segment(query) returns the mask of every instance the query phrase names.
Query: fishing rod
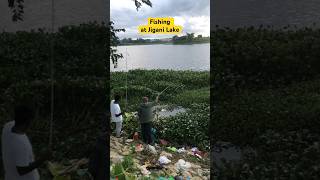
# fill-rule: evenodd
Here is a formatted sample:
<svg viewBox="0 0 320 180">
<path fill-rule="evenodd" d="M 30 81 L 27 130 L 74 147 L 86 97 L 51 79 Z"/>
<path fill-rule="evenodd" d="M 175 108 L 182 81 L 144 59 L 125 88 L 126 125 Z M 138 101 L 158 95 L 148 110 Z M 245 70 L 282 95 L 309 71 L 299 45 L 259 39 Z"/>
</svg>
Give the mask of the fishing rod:
<svg viewBox="0 0 320 180">
<path fill-rule="evenodd" d="M 158 92 L 158 96 L 159 96 L 165 92 L 165 91 L 171 87 L 173 86 L 171 85 L 168 86 L 163 90 L 159 93 Z M 174 91 L 178 89 L 179 88 L 184 87 L 184 85 L 181 85 L 177 87 L 174 89 Z"/>
<path fill-rule="evenodd" d="M 168 88 L 173 86 L 171 85 L 168 86 L 163 90 L 159 93 L 158 93 L 157 97 L 159 98 L 160 95 L 164 93 L 167 89 L 170 89 Z M 157 122 L 159 119 L 159 115 L 158 110 L 156 107 L 155 111 Z M 185 87 L 183 86 L 185 85 L 181 85 L 177 87 L 174 89 L 174 91 L 178 89 L 179 88 Z"/>
<path fill-rule="evenodd" d="M 126 93 L 125 91 L 126 95 L 125 94 L 126 98 L 125 109 L 127 112 L 128 100 L 128 73 L 129 73 L 128 69 L 127 58 L 128 54 L 127 51 L 127 47 L 126 49 Z"/>
</svg>

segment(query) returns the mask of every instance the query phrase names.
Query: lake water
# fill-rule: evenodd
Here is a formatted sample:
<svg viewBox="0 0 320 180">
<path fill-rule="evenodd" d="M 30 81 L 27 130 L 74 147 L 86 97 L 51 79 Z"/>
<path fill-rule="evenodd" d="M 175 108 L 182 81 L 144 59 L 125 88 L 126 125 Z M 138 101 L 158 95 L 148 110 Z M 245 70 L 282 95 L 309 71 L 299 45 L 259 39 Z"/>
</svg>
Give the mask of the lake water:
<svg viewBox="0 0 320 180">
<path fill-rule="evenodd" d="M 135 69 L 160 69 L 183 70 L 193 70 L 197 71 L 208 70 L 210 69 L 210 43 L 205 43 L 203 44 L 181 45 L 164 44 L 148 45 L 119 46 L 117 47 L 118 51 L 123 54 L 124 58 L 119 60 L 117 69 L 110 63 L 110 71 L 126 71 L 126 61 L 127 63 L 128 70 Z"/>
</svg>

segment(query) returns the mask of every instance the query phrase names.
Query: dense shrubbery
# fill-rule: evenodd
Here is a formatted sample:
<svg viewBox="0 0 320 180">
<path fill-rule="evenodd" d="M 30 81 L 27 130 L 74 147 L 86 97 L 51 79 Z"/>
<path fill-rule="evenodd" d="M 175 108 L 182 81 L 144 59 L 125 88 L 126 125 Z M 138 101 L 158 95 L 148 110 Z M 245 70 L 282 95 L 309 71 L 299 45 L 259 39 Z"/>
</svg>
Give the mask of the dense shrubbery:
<svg viewBox="0 0 320 180">
<path fill-rule="evenodd" d="M 291 131 L 284 133 L 280 133 L 271 130 L 259 136 L 255 140 L 255 153 L 251 152 L 245 153 L 244 157 L 240 162 L 234 163 L 226 163 L 221 167 L 215 167 L 217 179 L 273 179 L 277 178 L 282 179 L 319 179 L 319 161 L 320 157 L 319 155 L 320 151 L 319 144 L 319 134 L 315 134 L 305 129 L 302 129 L 298 131 Z"/>
<path fill-rule="evenodd" d="M 256 154 L 252 154 L 237 164 L 227 164 L 220 169 L 219 179 L 272 179 L 276 178 L 291 179 L 318 179 L 319 160 L 318 151 L 319 136 L 318 129 L 320 128 L 319 119 L 320 106 L 319 95 L 320 54 L 318 50 L 320 46 L 320 30 L 304 29 L 289 30 L 289 29 L 276 30 L 260 28 L 241 28 L 236 30 L 226 29 L 219 29 L 212 32 L 213 42 L 212 40 L 213 62 L 212 73 L 214 81 L 213 93 L 214 105 L 212 109 L 212 124 L 211 128 L 213 143 L 217 141 L 229 141 L 241 147 L 247 145 L 255 149 Z"/>
<path fill-rule="evenodd" d="M 192 104 L 187 98 L 186 95 L 193 95 L 195 100 L 198 96 L 202 103 L 209 103 L 209 72 L 182 71 L 160 70 L 131 70 L 128 74 L 128 102 L 130 111 L 135 111 L 143 96 L 149 96 L 152 100 L 156 97 L 158 93 L 162 91 L 169 86 L 170 86 L 166 92 L 161 95 L 160 101 L 165 103 L 174 104 L 185 106 Z M 126 87 L 126 72 L 111 72 L 111 82 L 110 84 L 112 93 L 119 93 L 125 97 Z M 195 103 L 199 102 L 199 100 L 194 102 Z"/>
<path fill-rule="evenodd" d="M 53 35 L 54 37 L 54 42 L 55 78 L 87 76 L 101 77 L 105 78 L 107 74 L 107 66 L 109 64 L 106 47 L 107 44 L 108 30 L 105 26 L 93 23 L 91 24 L 85 24 L 77 26 L 68 26 L 62 27 L 54 34 L 49 34 L 40 29 L 39 31 L 8 33 L 4 32 L 0 34 L 0 65 L 2 73 L 1 84 L 4 82 L 11 83 L 18 79 L 34 80 L 35 79 L 48 79 L 50 76 L 50 40 Z M 10 76 L 6 76 L 9 72 Z"/>
<path fill-rule="evenodd" d="M 316 80 L 320 73 L 320 62 L 318 58 L 320 54 L 317 48 L 320 43 L 320 30 L 304 29 L 294 30 L 276 30 L 260 28 L 242 28 L 237 30 L 225 29 L 219 29 L 212 32 L 213 38 L 212 46 L 214 63 L 212 68 L 214 84 L 214 90 L 213 92 L 216 108 L 213 108 L 214 126 L 216 134 L 215 138 L 230 140 L 240 142 L 248 141 L 248 137 L 261 133 L 267 129 L 290 130 L 294 130 L 302 127 L 307 128 L 316 129 L 315 124 L 318 128 L 318 111 L 319 107 L 318 100 L 319 93 L 318 88 L 319 81 Z"/>
<path fill-rule="evenodd" d="M 209 129 L 208 125 L 209 125 L 210 112 L 208 104 L 194 104 L 190 106 L 190 110 L 185 113 L 182 113 L 176 116 L 171 117 L 167 118 L 161 118 L 155 122 L 155 126 L 158 129 L 160 137 L 171 141 L 180 145 L 197 146 L 202 149 L 209 149 L 209 137 L 208 133 Z"/>
<path fill-rule="evenodd" d="M 202 103 L 203 104 L 197 103 L 199 104 L 193 104 L 189 106 L 190 110 L 185 113 L 181 113 L 175 116 L 164 118 L 160 118 L 152 123 L 157 130 L 157 136 L 160 138 L 165 139 L 177 145 L 182 146 L 196 146 L 204 150 L 209 150 L 209 134 L 208 136 L 209 126 L 208 128 L 210 112 L 208 104 Z M 134 133 L 135 132 L 140 132 L 140 125 L 136 116 L 132 113 L 126 113 L 124 122 L 123 123 L 123 128 L 126 134 L 131 139 Z"/>
<path fill-rule="evenodd" d="M 286 29 L 274 30 L 261 27 L 259 28 L 219 29 L 211 32 L 212 42 L 211 46 L 213 54 L 214 63 L 212 69 L 214 73 L 217 88 L 233 86 L 238 87 L 259 87 L 271 85 L 276 86 L 280 84 L 287 84 L 316 77 L 320 72 L 320 62 L 319 60 L 320 54 L 319 50 L 320 46 L 320 30 L 315 30 L 307 28 L 303 29 L 290 30 Z"/>
<path fill-rule="evenodd" d="M 247 90 L 243 91 L 225 98 L 220 98 L 220 102 L 217 105 L 213 115 L 214 119 L 214 127 L 216 135 L 212 138 L 217 139 L 223 139 L 241 144 L 252 143 L 253 137 L 259 135 L 268 129 L 273 129 L 282 132 L 293 130 L 297 130 L 301 128 L 307 128 L 315 132 L 320 126 L 319 122 L 320 112 L 319 95 L 320 83 L 318 79 L 313 81 L 305 82 L 280 88 L 269 89 L 257 91 L 258 92 Z"/>
<path fill-rule="evenodd" d="M 173 117 L 161 119 L 154 124 L 159 134 L 159 136 L 172 142 L 182 145 L 193 145 L 204 149 L 208 148 L 209 140 L 208 134 L 209 114 L 210 110 L 209 105 L 209 72 L 180 71 L 160 70 L 133 70 L 128 72 L 128 107 L 127 111 L 137 111 L 138 106 L 141 102 L 141 97 L 148 95 L 153 100 L 157 94 L 169 86 L 170 86 L 166 92 L 161 95 L 159 99 L 161 104 L 167 104 L 175 106 L 182 106 L 190 109 L 187 113 L 183 113 Z M 121 94 L 125 97 L 126 86 L 125 82 L 126 76 L 126 72 L 111 72 L 111 83 L 112 91 Z M 129 136 L 132 136 L 133 132 L 140 129 L 136 118 L 125 118 L 124 127 Z M 124 100 L 123 98 L 122 107 L 125 107 Z"/>
<path fill-rule="evenodd" d="M 54 140 L 55 160 L 60 160 L 68 158 L 81 158 L 87 155 L 99 133 L 106 125 L 105 115 L 106 111 L 106 99 L 102 98 L 107 96 L 108 90 L 106 87 L 106 81 L 107 69 L 109 65 L 106 46 L 108 34 L 108 29 L 103 25 L 93 23 L 76 26 L 68 26 L 60 28 L 58 32 L 51 34 L 47 33 L 42 30 L 27 32 L 22 32 L 10 33 L 4 32 L 0 33 L 0 125 L 12 119 L 12 109 L 15 104 L 22 101 L 27 101 L 35 107 L 36 111 L 36 119 L 29 133 L 36 154 L 48 145 L 49 130 L 51 81 L 50 76 L 50 39 L 54 36 L 54 62 L 54 83 L 55 87 L 54 92 L 55 97 L 54 102 Z"/>
</svg>

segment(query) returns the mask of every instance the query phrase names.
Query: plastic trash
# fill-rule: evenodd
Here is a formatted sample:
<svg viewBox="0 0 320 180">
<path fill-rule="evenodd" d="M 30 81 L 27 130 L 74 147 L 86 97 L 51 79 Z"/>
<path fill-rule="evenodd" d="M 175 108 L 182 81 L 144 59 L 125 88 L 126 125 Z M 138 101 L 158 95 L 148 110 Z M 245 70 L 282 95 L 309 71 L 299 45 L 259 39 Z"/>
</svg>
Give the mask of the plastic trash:
<svg viewBox="0 0 320 180">
<path fill-rule="evenodd" d="M 202 152 L 197 149 L 199 148 L 195 147 L 191 149 L 191 150 L 193 154 L 194 155 L 202 159 Z"/>
<path fill-rule="evenodd" d="M 133 139 L 125 139 L 127 140 L 124 142 L 129 143 L 133 142 Z"/>
<path fill-rule="evenodd" d="M 186 152 L 185 148 L 184 147 L 177 150 L 178 153 L 182 153 Z"/>
<path fill-rule="evenodd" d="M 141 152 L 143 149 L 143 148 L 142 144 L 137 144 L 135 148 L 136 153 L 137 152 Z"/>
<path fill-rule="evenodd" d="M 144 176 L 148 176 L 152 173 L 151 172 L 147 170 L 146 165 L 139 167 L 141 172 Z"/>
<path fill-rule="evenodd" d="M 177 171 L 182 172 L 183 172 L 189 169 L 190 167 L 191 169 L 191 163 L 187 162 L 182 159 L 179 159 L 177 163 L 175 165 Z"/>
<path fill-rule="evenodd" d="M 174 147 L 167 147 L 167 149 L 173 152 L 176 152 L 178 150 Z"/>
<path fill-rule="evenodd" d="M 157 154 L 157 152 L 154 146 L 150 145 L 147 145 L 147 148 L 148 152 L 152 153 L 153 154 Z"/>
<path fill-rule="evenodd" d="M 170 161 L 166 156 L 160 156 L 158 162 L 159 160 L 160 165 L 165 165 L 171 163 L 171 159 Z"/>
<path fill-rule="evenodd" d="M 115 155 L 117 156 L 113 157 L 113 163 L 121 163 L 123 161 L 124 157 L 120 155 Z"/>
<path fill-rule="evenodd" d="M 170 153 L 163 151 L 162 151 L 160 155 L 161 156 L 165 156 L 171 158 L 174 156 Z"/>
<path fill-rule="evenodd" d="M 160 144 L 165 146 L 168 145 L 168 142 L 162 139 L 158 140 L 160 141 Z"/>
<path fill-rule="evenodd" d="M 201 155 L 197 154 L 194 155 L 198 157 L 198 158 L 202 159 Z"/>
<path fill-rule="evenodd" d="M 193 147 L 191 150 L 192 152 L 196 152 L 199 151 L 197 147 Z"/>
<path fill-rule="evenodd" d="M 173 179 L 178 180 L 183 180 L 183 177 L 181 176 L 175 176 L 175 178 Z"/>
</svg>

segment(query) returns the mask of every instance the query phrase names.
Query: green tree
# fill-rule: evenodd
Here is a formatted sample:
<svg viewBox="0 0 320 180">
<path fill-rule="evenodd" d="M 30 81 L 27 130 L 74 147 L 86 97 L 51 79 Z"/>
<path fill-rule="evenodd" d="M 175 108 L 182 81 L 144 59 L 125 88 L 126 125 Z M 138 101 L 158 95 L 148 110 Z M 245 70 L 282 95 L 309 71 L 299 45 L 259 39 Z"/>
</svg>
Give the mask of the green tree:
<svg viewBox="0 0 320 180">
<path fill-rule="evenodd" d="M 178 40 L 180 38 L 176 35 L 175 34 L 172 38 L 173 43 L 174 42 Z"/>
<path fill-rule="evenodd" d="M 187 39 L 189 42 L 193 42 L 192 41 L 194 38 L 194 33 L 187 33 L 186 37 L 187 35 Z"/>
</svg>

